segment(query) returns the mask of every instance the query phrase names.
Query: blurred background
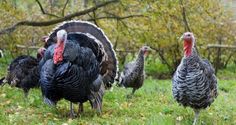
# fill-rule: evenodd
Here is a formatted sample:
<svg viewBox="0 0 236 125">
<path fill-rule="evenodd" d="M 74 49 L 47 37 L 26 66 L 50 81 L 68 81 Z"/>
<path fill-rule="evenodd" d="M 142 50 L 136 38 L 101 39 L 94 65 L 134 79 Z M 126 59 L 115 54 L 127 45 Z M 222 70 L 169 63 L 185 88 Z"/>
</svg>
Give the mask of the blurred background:
<svg viewBox="0 0 236 125">
<path fill-rule="evenodd" d="M 0 61 L 0 66 L 2 70 L 5 64 L 9 64 L 11 59 L 21 54 L 36 55 L 37 48 L 43 46 L 42 37 L 48 34 L 58 23 L 72 19 L 89 21 L 102 28 L 113 44 L 119 59 L 119 65 L 123 67 L 124 63 L 135 58 L 137 52 L 142 45 L 150 45 L 154 51 L 150 54 L 146 62 L 146 71 L 148 75 L 156 78 L 163 79 L 170 78 L 181 60 L 182 55 L 182 43 L 179 39 L 183 32 L 190 31 L 194 33 L 197 40 L 197 48 L 202 57 L 209 59 L 217 71 L 217 75 L 224 78 L 233 76 L 236 71 L 235 44 L 235 32 L 236 4 L 235 0 L 147 0 L 123 0 L 119 1 L 115 0 L 105 5 L 99 6 L 108 1 L 100 0 L 13 0 L 0 0 L 0 36 L 0 49 L 2 49 L 5 55 Z M 8 32 L 4 32 L 4 30 L 17 24 L 18 25 Z M 54 20 L 59 20 L 57 23 L 53 22 L 48 24 L 43 22 L 53 21 Z M 22 21 L 28 21 L 28 23 L 22 23 Z M 67 17 L 68 15 L 72 15 L 72 17 Z M 230 74 L 225 76 L 225 73 Z"/>
<path fill-rule="evenodd" d="M 122 71 L 123 65 L 135 59 L 141 46 L 146 45 L 150 46 L 153 50 L 148 56 L 145 62 L 145 71 L 148 77 L 145 81 L 144 85 L 135 95 L 131 100 L 127 99 L 126 95 L 132 91 L 114 86 L 111 91 L 107 91 L 104 97 L 104 106 L 102 114 L 99 116 L 90 109 L 87 102 L 85 106 L 85 113 L 75 119 L 68 119 L 68 103 L 64 100 L 59 103 L 56 109 L 47 106 L 43 103 L 40 89 L 33 89 L 30 93 L 28 98 L 24 100 L 22 90 L 11 87 L 7 85 L 0 87 L 0 124 L 22 124 L 57 125 L 98 124 L 129 124 L 134 125 L 138 124 L 183 125 L 188 125 L 192 124 L 193 116 L 193 111 L 189 108 L 183 108 L 173 99 L 171 85 L 171 79 L 173 74 L 180 62 L 183 55 L 183 43 L 180 38 L 184 32 L 189 31 L 193 32 L 196 39 L 197 49 L 201 57 L 206 58 L 212 63 L 217 73 L 218 81 L 219 95 L 214 103 L 211 107 L 204 110 L 200 117 L 199 124 L 204 125 L 236 125 L 236 76 L 236 36 L 236 0 L 0 0 L 0 79 L 7 74 L 7 67 L 13 59 L 20 55 L 29 55 L 36 56 L 37 49 L 44 45 L 42 38 L 50 33 L 60 22 L 71 20 L 81 20 L 88 21 L 95 24 L 103 30 L 113 44 L 117 56 L 119 60 L 119 70 Z"/>
</svg>

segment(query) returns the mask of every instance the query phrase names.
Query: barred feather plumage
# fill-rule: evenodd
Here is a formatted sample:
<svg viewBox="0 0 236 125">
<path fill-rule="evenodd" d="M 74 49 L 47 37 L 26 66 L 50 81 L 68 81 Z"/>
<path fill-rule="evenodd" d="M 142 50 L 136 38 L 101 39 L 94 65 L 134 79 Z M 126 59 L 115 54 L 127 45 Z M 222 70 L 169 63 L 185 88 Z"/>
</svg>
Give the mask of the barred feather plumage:
<svg viewBox="0 0 236 125">
<path fill-rule="evenodd" d="M 143 46 L 140 50 L 138 56 L 136 60 L 125 65 L 124 70 L 121 74 L 119 81 L 119 85 L 121 86 L 134 88 L 132 93 L 133 93 L 143 85 L 145 73 L 144 71 L 144 67 L 145 53 L 151 49 L 147 46 Z"/>
<path fill-rule="evenodd" d="M 176 71 L 174 74 L 172 81 L 172 91 L 174 99 L 180 104 L 184 106 L 185 107 L 187 106 L 193 108 L 195 112 L 195 118 L 193 124 L 195 125 L 197 121 L 199 113 L 200 110 L 206 108 L 212 104 L 217 96 L 217 79 L 214 73 L 214 69 L 210 63 L 209 61 L 201 59 L 196 51 L 194 47 L 195 43 L 195 39 L 192 33 L 188 32 L 187 32 L 183 34 L 184 44 L 184 56 L 181 61 L 181 62 Z"/>
<path fill-rule="evenodd" d="M 203 109 L 211 105 L 211 104 L 214 100 L 214 99 L 217 95 L 217 82 L 216 77 L 212 71 L 213 69 L 211 66 L 202 61 L 194 51 L 195 54 L 187 58 L 183 58 L 180 65 L 178 67 L 173 77 L 173 87 L 172 89 L 174 98 L 181 104 L 185 106 L 189 106 L 196 109 Z"/>
</svg>

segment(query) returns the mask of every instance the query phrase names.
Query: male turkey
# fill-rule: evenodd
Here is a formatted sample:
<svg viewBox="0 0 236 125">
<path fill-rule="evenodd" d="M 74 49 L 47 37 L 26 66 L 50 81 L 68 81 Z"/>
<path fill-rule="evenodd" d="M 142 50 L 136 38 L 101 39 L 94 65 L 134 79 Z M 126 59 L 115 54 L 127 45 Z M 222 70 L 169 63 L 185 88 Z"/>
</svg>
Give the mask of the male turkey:
<svg viewBox="0 0 236 125">
<path fill-rule="evenodd" d="M 37 59 L 34 57 L 26 55 L 23 55 L 19 56 L 12 61 L 8 67 L 8 72 L 6 78 L 4 77 L 0 82 L 4 84 L 4 83 L 8 83 L 10 86 L 19 88 L 23 89 L 26 98 L 28 94 L 28 93 L 31 88 L 38 87 L 39 85 L 39 71 L 38 67 L 39 61 L 42 57 L 44 53 L 45 49 L 41 48 L 38 50 Z M 4 78 L 6 79 L 4 80 L 3 80 Z"/>
<path fill-rule="evenodd" d="M 138 56 L 136 60 L 129 63 L 125 65 L 124 70 L 121 74 L 119 81 L 119 85 L 122 86 L 127 87 L 125 88 L 129 87 L 133 88 L 132 92 L 132 96 L 133 95 L 135 91 L 141 87 L 142 87 L 144 80 L 144 74 L 145 76 L 144 67 L 144 62 L 145 58 L 150 50 L 150 47 L 146 46 L 144 46 L 140 48 Z"/>
<path fill-rule="evenodd" d="M 176 101 L 185 107 L 187 106 L 192 107 L 195 113 L 195 116 L 193 124 L 195 125 L 197 121 L 199 114 L 200 110 L 206 108 L 212 104 L 214 100 L 217 96 L 217 79 L 214 73 L 214 69 L 210 63 L 209 61 L 201 59 L 196 51 L 194 46 L 195 44 L 195 39 L 193 33 L 187 32 L 182 35 L 184 42 L 184 56 L 173 77 L 172 84 L 173 84 L 172 89 L 173 95 Z"/>
<path fill-rule="evenodd" d="M 97 110 L 101 113 L 102 103 L 102 99 L 105 89 L 105 87 L 109 88 L 112 84 L 116 75 L 117 69 L 117 60 L 111 44 L 101 29 L 90 23 L 81 21 L 70 21 L 62 24 L 57 27 L 49 36 L 46 42 L 45 46 L 47 49 L 43 58 L 40 63 L 40 81 L 43 97 L 44 95 L 44 102 L 50 105 L 55 105 L 59 100 L 63 98 L 70 101 L 70 116 L 74 118 L 74 113 L 72 103 L 79 103 L 79 113 L 83 111 L 83 102 L 90 101 L 92 108 Z"/>
</svg>

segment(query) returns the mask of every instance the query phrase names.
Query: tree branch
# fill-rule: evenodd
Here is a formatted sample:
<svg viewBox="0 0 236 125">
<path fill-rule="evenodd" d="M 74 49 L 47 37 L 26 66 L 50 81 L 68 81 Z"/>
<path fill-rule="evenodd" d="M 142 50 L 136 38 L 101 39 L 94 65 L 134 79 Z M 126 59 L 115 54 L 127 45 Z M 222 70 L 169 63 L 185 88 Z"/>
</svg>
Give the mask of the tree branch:
<svg viewBox="0 0 236 125">
<path fill-rule="evenodd" d="M 147 17 L 143 15 L 130 15 L 122 17 L 115 15 L 112 16 L 106 16 L 100 17 L 89 19 L 86 21 L 91 21 L 103 19 L 112 19 L 121 20 L 129 18 L 143 17 Z"/>
<path fill-rule="evenodd" d="M 161 59 L 162 62 L 167 65 L 167 66 L 169 70 L 169 71 L 173 71 L 173 69 L 171 65 L 169 64 L 164 55 L 164 53 L 163 49 L 156 48 L 151 46 L 150 48 L 156 51 Z"/>
<path fill-rule="evenodd" d="M 183 0 L 180 0 L 180 4 L 182 8 L 182 13 L 183 19 L 185 26 L 185 30 L 191 32 L 191 30 L 189 26 L 189 24 L 187 20 L 185 6 L 183 4 Z"/>
<path fill-rule="evenodd" d="M 16 46 L 17 48 L 26 49 L 39 49 L 41 47 L 35 46 L 28 46 L 17 44 Z"/>
<path fill-rule="evenodd" d="M 42 5 L 39 0 L 36 0 L 36 1 L 39 6 L 42 13 L 46 15 L 59 18 L 59 16 L 49 13 L 46 12 L 42 6 Z"/>
<path fill-rule="evenodd" d="M 65 4 L 64 5 L 63 9 L 62 10 L 62 16 L 64 17 L 65 10 L 67 5 L 69 1 L 70 0 L 67 0 Z"/>
<path fill-rule="evenodd" d="M 107 5 L 112 3 L 119 2 L 119 0 L 112 0 L 110 1 L 109 1 L 102 3 L 98 5 L 85 10 L 73 13 L 65 16 L 66 17 L 62 17 L 55 19 L 54 19 L 47 21 L 21 21 L 15 24 L 14 25 L 2 30 L 0 30 L 0 35 L 13 32 L 17 27 L 22 26 L 34 26 L 32 27 L 41 26 L 47 26 L 55 24 L 68 20 L 70 20 L 75 17 L 81 16 L 96 10 Z"/>
<path fill-rule="evenodd" d="M 207 49 L 214 48 L 219 48 L 232 49 L 236 49 L 236 46 L 232 45 L 228 45 L 216 44 L 208 44 L 207 47 Z"/>
</svg>

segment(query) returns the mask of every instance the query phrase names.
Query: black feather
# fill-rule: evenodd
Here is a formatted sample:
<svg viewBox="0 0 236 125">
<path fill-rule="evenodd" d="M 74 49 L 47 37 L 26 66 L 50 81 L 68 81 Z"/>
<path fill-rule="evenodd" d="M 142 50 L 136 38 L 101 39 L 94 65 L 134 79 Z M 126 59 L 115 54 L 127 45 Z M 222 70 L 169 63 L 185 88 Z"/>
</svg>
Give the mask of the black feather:
<svg viewBox="0 0 236 125">
<path fill-rule="evenodd" d="M 58 31 L 62 29 L 67 31 L 68 33 L 68 39 L 71 40 L 75 40 L 80 43 L 81 48 L 82 47 L 87 47 L 91 49 L 94 53 L 96 57 L 100 64 L 100 74 L 102 75 L 104 84 L 106 88 L 110 88 L 114 82 L 116 76 L 117 70 L 117 66 L 118 62 L 116 57 L 115 52 L 113 49 L 112 44 L 102 30 L 95 25 L 91 23 L 84 21 L 69 21 L 61 24 L 56 28 L 54 30 L 49 36 L 49 38 L 45 44 L 45 48 L 47 48 L 56 43 L 56 35 Z"/>
<path fill-rule="evenodd" d="M 26 95 L 27 95 L 29 90 L 32 88 L 39 87 L 39 72 L 38 65 L 39 61 L 35 58 L 31 56 L 23 55 L 18 57 L 12 61 L 8 68 L 8 73 L 6 77 L 6 80 L 9 85 L 18 87 L 19 88 L 23 89 Z"/>
</svg>

